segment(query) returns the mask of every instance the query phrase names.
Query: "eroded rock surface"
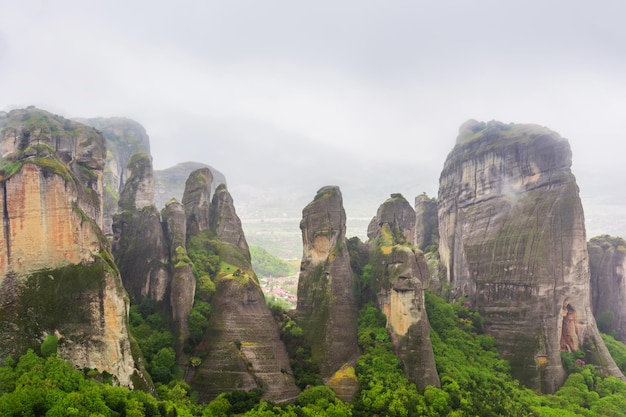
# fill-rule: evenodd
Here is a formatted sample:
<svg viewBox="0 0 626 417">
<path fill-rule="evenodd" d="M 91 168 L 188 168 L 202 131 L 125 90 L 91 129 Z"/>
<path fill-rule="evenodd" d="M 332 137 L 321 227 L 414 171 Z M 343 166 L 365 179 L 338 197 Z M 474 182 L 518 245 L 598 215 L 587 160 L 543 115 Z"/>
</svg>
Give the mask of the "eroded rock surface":
<svg viewBox="0 0 626 417">
<path fill-rule="evenodd" d="M 300 225 L 303 241 L 303 252 L 298 289 L 297 318 L 311 347 L 313 359 L 320 365 L 321 375 L 326 381 L 346 363 L 353 364 L 359 353 L 357 342 L 357 326 L 358 308 L 354 290 L 356 283 L 350 265 L 349 256 L 345 240 L 346 217 L 339 188 L 334 186 L 325 186 L 318 191 L 313 201 L 303 209 L 303 217 Z"/>
<path fill-rule="evenodd" d="M 375 223 L 378 228 L 370 242 L 370 263 L 372 264 L 373 290 L 376 294 L 377 305 L 387 318 L 387 325 L 396 354 L 403 363 L 406 376 L 422 390 L 426 385 L 440 386 L 429 333 L 430 326 L 425 307 L 423 283 L 428 281 L 429 275 L 428 267 L 421 252 L 414 247 L 415 213 L 409 203 L 399 194 L 392 194 L 391 198 L 384 202 L 378 210 Z"/>
<path fill-rule="evenodd" d="M 211 189 L 213 177 L 211 171 L 207 168 L 202 168 L 191 173 L 187 179 L 182 201 L 187 218 L 187 234 L 190 236 L 209 229 L 209 216 L 211 201 Z"/>
<path fill-rule="evenodd" d="M 58 354 L 80 368 L 96 368 L 114 375 L 120 384 L 132 387 L 136 376 L 127 327 L 128 313 L 128 300 L 102 230 L 102 170 L 104 166 L 104 137 L 94 129 L 35 108 L 11 111 L 1 122 L 0 147 L 2 158 L 0 173 L 0 207 L 4 221 L 0 253 L 0 357 L 18 356 L 28 348 L 35 348 L 48 336 L 54 334 L 59 338 Z"/>
<path fill-rule="evenodd" d="M 604 235 L 592 238 L 588 244 L 590 263 L 592 299 L 593 311 L 599 326 L 602 324 L 601 330 L 606 332 L 614 331 L 617 338 L 626 343 L 626 282 L 625 278 L 626 262 L 626 242 L 621 238 Z"/>
<path fill-rule="evenodd" d="M 468 120 L 462 127 L 455 147 L 446 160 L 440 179 L 439 197 L 440 258 L 447 269 L 447 279 L 458 296 L 468 297 L 485 318 L 487 331 L 496 337 L 502 355 L 511 362 L 513 375 L 526 385 L 547 392 L 555 392 L 566 378 L 559 356 L 562 350 L 586 350 L 589 363 L 594 358 L 611 374 L 623 377 L 610 357 L 599 335 L 590 306 L 589 267 L 582 207 L 575 179 L 571 171 L 571 151 L 567 141 L 549 129 L 533 125 L 507 125 L 497 122 L 481 123 Z"/>
</svg>

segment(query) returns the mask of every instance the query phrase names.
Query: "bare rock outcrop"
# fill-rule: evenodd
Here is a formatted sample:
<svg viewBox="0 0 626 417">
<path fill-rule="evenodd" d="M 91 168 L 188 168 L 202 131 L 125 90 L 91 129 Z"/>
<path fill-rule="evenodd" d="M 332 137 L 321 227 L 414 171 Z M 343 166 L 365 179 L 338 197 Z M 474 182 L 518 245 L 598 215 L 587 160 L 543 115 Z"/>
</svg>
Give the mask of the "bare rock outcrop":
<svg viewBox="0 0 626 417">
<path fill-rule="evenodd" d="M 303 209 L 303 216 L 300 226 L 302 231 L 303 251 L 298 289 L 297 320 L 302 328 L 306 339 L 310 344 L 313 359 L 320 365 L 321 376 L 328 381 L 346 363 L 353 365 L 359 353 L 357 342 L 357 328 L 358 306 L 354 289 L 356 285 L 355 278 L 352 272 L 345 237 L 346 219 L 341 192 L 337 186 L 325 186 L 318 191 L 313 201 Z"/>
<path fill-rule="evenodd" d="M 207 167 L 191 172 L 186 182 L 182 202 L 187 218 L 187 234 L 191 236 L 203 231 L 209 230 L 209 215 L 211 203 L 211 189 L 213 177 L 211 172 Z"/>
<path fill-rule="evenodd" d="M 120 384 L 128 386 L 138 385 L 140 378 L 135 369 L 127 327 L 128 313 L 128 297 L 121 284 L 119 273 L 110 254 L 107 241 L 100 228 L 102 224 L 102 170 L 104 166 L 104 137 L 94 129 L 35 108 L 11 111 L 1 122 L 0 147 L 2 158 L 0 169 L 0 207 L 4 219 L 0 249 L 0 357 L 17 356 L 29 348 L 36 348 L 47 336 L 58 336 L 58 354 L 80 368 L 96 368 L 114 375 Z"/>
<path fill-rule="evenodd" d="M 423 283 L 428 281 L 429 277 L 428 267 L 421 252 L 414 247 L 415 213 L 409 203 L 399 194 L 394 194 L 378 208 L 376 219 L 377 231 L 369 242 L 370 250 L 370 262 L 373 266 L 372 275 L 373 279 L 372 290 L 376 293 L 377 305 L 387 318 L 387 325 L 396 354 L 403 363 L 407 378 L 421 389 L 427 385 L 440 386 L 440 382 L 435 364 L 430 335 L 430 327 L 425 306 Z"/>
<path fill-rule="evenodd" d="M 197 162 L 188 161 L 188 162 L 179 163 L 172 167 L 161 170 L 154 170 L 155 180 L 155 203 L 157 207 L 164 207 L 172 197 L 182 202 L 186 181 L 192 172 L 203 168 L 207 168 L 211 171 L 213 178 L 211 186 L 211 195 L 215 192 L 216 188 L 221 184 L 227 184 L 224 174 L 212 166 Z"/>
<path fill-rule="evenodd" d="M 549 129 L 533 125 L 507 125 L 497 122 L 481 123 L 471 120 L 462 125 L 455 147 L 447 158 L 440 179 L 439 200 L 439 225 L 441 261 L 447 269 L 447 280 L 458 296 L 468 297 L 485 318 L 487 331 L 497 339 L 502 356 L 510 361 L 513 375 L 526 385 L 547 392 L 555 392 L 566 378 L 560 358 L 560 351 L 584 350 L 587 354 L 587 361 L 596 363 L 612 374 L 623 378 L 599 336 L 590 305 L 589 264 L 586 242 L 583 211 L 575 179 L 571 171 L 571 151 L 567 141 Z"/>
<path fill-rule="evenodd" d="M 591 297 L 593 312 L 600 329 L 606 332 L 614 332 L 617 339 L 626 342 L 626 282 L 625 278 L 626 264 L 626 242 L 622 238 L 603 235 L 591 239 L 588 244 L 591 278 Z"/>
<path fill-rule="evenodd" d="M 438 245 L 439 240 L 438 229 L 438 221 L 437 200 L 423 193 L 415 198 L 415 213 L 416 217 L 415 234 L 415 245 L 418 249 L 425 250 L 432 245 Z"/>
<path fill-rule="evenodd" d="M 190 369 L 188 380 L 193 389 L 199 392 L 201 401 L 207 401 L 226 391 L 263 388 L 263 398 L 280 403 L 293 400 L 300 391 L 296 386 L 285 347 L 280 339 L 279 330 L 265 301 L 264 296 L 250 262 L 250 256 L 239 218 L 235 211 L 232 198 L 224 186 L 220 186 L 216 191 L 210 215 L 211 233 L 219 238 L 210 242 L 220 257 L 221 266 L 215 278 L 216 291 L 212 298 L 209 325 L 204 337 L 211 344 L 207 356 L 197 368 Z M 210 183 L 205 183 L 208 188 L 201 193 L 210 192 Z"/>
<path fill-rule="evenodd" d="M 154 186 L 152 163 L 149 154 L 139 153 L 132 156 L 126 169 L 129 176 L 120 195 L 119 204 L 119 212 L 113 216 L 112 228 L 114 237 L 112 248 L 125 287 L 134 301 L 139 302 L 145 297 L 158 301 L 163 301 L 168 293 L 170 283 L 169 256 L 164 235 L 159 212 L 153 204 Z"/>
</svg>

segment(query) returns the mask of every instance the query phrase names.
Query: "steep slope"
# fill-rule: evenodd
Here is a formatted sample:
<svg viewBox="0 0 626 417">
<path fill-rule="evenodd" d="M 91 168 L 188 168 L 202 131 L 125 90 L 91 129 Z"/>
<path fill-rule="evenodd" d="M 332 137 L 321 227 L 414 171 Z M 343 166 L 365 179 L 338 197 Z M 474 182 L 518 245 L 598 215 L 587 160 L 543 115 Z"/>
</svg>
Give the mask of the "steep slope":
<svg viewBox="0 0 626 417">
<path fill-rule="evenodd" d="M 25 110 L 13 110 L 2 122 L 4 128 L 0 134 L 0 152 L 2 159 L 0 170 L 0 205 L 4 218 L 0 254 L 0 357 L 17 356 L 29 348 L 36 348 L 49 334 L 58 336 L 58 354 L 80 368 L 96 368 L 114 375 L 120 384 L 130 386 L 137 381 L 127 328 L 128 300 L 102 230 L 102 179 L 104 163 L 104 137 L 94 129 L 32 107 Z"/>
<path fill-rule="evenodd" d="M 428 267 L 421 252 L 414 247 L 415 213 L 410 204 L 399 194 L 394 194 L 379 207 L 374 223 L 376 230 L 369 242 L 370 250 L 370 262 L 372 266 L 372 290 L 376 293 L 378 307 L 387 317 L 387 326 L 397 356 L 402 361 L 407 378 L 421 389 L 428 385 L 440 386 L 429 333 L 430 326 L 425 307 L 423 283 L 428 282 Z"/>
<path fill-rule="evenodd" d="M 599 325 L 602 319 L 606 331 L 613 330 L 617 339 L 626 342 L 626 284 L 625 280 L 626 258 L 626 242 L 622 238 L 603 235 L 591 239 L 588 244 L 591 278 L 591 298 L 594 315 Z"/>
<path fill-rule="evenodd" d="M 564 382 L 565 375 L 560 358 L 560 351 L 585 350 L 588 361 L 604 367 L 611 374 L 623 377 L 615 365 L 599 336 L 590 305 L 589 268 L 583 213 L 575 179 L 571 171 L 571 151 L 567 141 L 548 129 L 533 125 L 507 125 L 497 122 L 481 123 L 469 121 L 462 126 L 455 147 L 447 158 L 440 178 L 439 201 L 440 258 L 447 269 L 448 281 L 456 295 L 469 298 L 485 317 L 487 331 L 497 338 L 502 355 L 511 362 L 513 374 L 528 386 L 552 393 Z"/>
<path fill-rule="evenodd" d="M 346 363 L 353 365 L 359 353 L 356 330 L 357 326 L 358 306 L 355 294 L 356 282 L 350 266 L 350 261 L 345 239 L 346 216 L 344 211 L 341 192 L 337 186 L 325 186 L 318 191 L 313 201 L 303 209 L 300 227 L 302 231 L 303 251 L 300 276 L 298 284 L 297 319 L 304 332 L 305 337 L 311 345 L 312 357 L 320 365 L 321 375 L 327 381 Z"/>
<path fill-rule="evenodd" d="M 293 400 L 299 391 L 295 384 L 286 350 L 280 339 L 279 330 L 266 303 L 258 281 L 250 262 L 250 256 L 244 234 L 231 197 L 224 184 L 218 186 L 212 198 L 210 210 L 210 230 L 192 232 L 199 237 L 206 237 L 219 256 L 220 266 L 215 278 L 216 291 L 211 300 L 211 314 L 204 338 L 210 345 L 205 358 L 199 366 L 190 368 L 187 378 L 192 388 L 199 392 L 201 401 L 208 401 L 224 391 L 262 389 L 264 398 L 278 402 Z M 210 193 L 211 184 L 205 180 L 202 169 L 191 173 L 187 182 L 189 190 L 195 190 L 193 194 L 197 196 Z M 186 209 L 188 216 L 195 216 L 198 211 Z M 201 193 L 197 187 L 201 182 L 205 188 Z M 193 206 L 202 206 L 200 197 Z"/>
</svg>

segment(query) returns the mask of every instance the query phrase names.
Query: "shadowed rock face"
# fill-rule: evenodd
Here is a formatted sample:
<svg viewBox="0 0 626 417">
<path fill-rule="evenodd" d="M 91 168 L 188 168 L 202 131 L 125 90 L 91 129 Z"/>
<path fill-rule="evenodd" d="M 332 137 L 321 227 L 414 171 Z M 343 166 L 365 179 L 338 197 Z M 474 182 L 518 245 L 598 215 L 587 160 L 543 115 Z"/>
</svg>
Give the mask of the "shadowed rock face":
<svg viewBox="0 0 626 417">
<path fill-rule="evenodd" d="M 211 202 L 211 187 L 213 177 L 211 171 L 207 168 L 202 168 L 191 173 L 187 179 L 182 201 L 187 218 L 187 232 L 188 236 L 192 236 L 209 229 L 209 214 Z"/>
<path fill-rule="evenodd" d="M 235 211 L 232 198 L 224 185 L 216 190 L 210 215 L 211 233 L 218 237 L 212 242 L 223 264 L 215 279 L 216 290 L 211 302 L 211 315 L 205 338 L 210 344 L 208 355 L 199 367 L 191 370 L 188 379 L 193 389 L 199 392 L 201 401 L 207 401 L 226 391 L 264 388 L 263 397 L 270 401 L 281 402 L 293 400 L 300 391 L 295 384 L 286 349 L 280 339 L 278 326 L 272 316 L 250 262 L 250 256 L 240 220 Z"/>
<path fill-rule="evenodd" d="M 374 278 L 373 289 L 376 293 L 378 306 L 387 318 L 387 324 L 396 354 L 403 363 L 406 376 L 422 390 L 426 385 L 440 386 L 429 334 L 430 326 L 425 307 L 423 283 L 428 281 L 428 267 L 421 252 L 413 249 L 413 234 L 415 223 L 415 213 L 409 203 L 400 194 L 392 194 L 391 198 L 381 205 L 375 218 L 378 229 L 370 243 L 370 262 L 373 266 L 372 274 Z"/>
<path fill-rule="evenodd" d="M 415 212 L 416 216 L 415 235 L 415 246 L 421 250 L 425 250 L 430 245 L 438 244 L 439 240 L 438 229 L 438 221 L 437 202 L 435 198 L 430 198 L 425 194 L 421 194 L 415 198 Z"/>
<path fill-rule="evenodd" d="M 626 284 L 625 280 L 626 260 L 626 243 L 622 238 L 605 235 L 592 238 L 588 245 L 590 261 L 592 301 L 593 311 L 597 321 L 607 328 L 602 331 L 613 330 L 619 340 L 626 343 Z"/>
<path fill-rule="evenodd" d="M 47 335 L 56 334 L 60 339 L 58 354 L 80 368 L 93 368 L 113 374 L 122 385 L 132 386 L 135 363 L 131 353 L 127 327 L 128 299 L 100 227 L 102 223 L 102 171 L 104 164 L 104 137 L 93 129 L 34 108 L 10 112 L 0 123 L 3 129 L 0 133 L 0 148 L 2 156 L 0 171 L 0 208 L 4 220 L 0 251 L 0 357 L 19 356 L 28 348 L 36 348 Z"/>
<path fill-rule="evenodd" d="M 548 129 L 533 125 L 505 125 L 498 122 L 482 123 L 470 120 L 461 127 L 456 146 L 447 158 L 440 179 L 439 198 L 439 225 L 441 262 L 447 267 L 448 280 L 457 295 L 469 297 L 485 318 L 487 331 L 495 336 L 504 357 L 510 361 L 513 375 L 526 385 L 547 392 L 555 392 L 566 378 L 560 359 L 560 351 L 584 349 L 590 362 L 592 357 L 598 358 L 610 373 L 623 377 L 610 357 L 600 337 L 591 311 L 588 261 L 583 212 L 575 179 L 570 170 L 571 152 L 567 141 Z"/>
<path fill-rule="evenodd" d="M 126 289 L 134 300 L 138 302 L 145 297 L 158 301 L 164 300 L 170 284 L 170 273 L 168 269 L 169 256 L 164 237 L 159 212 L 153 204 L 154 184 L 151 159 L 148 155 L 140 153 L 133 155 L 126 170 L 130 174 L 121 193 L 119 202 L 120 212 L 114 215 L 112 228 L 114 236 L 112 249 Z"/>
<path fill-rule="evenodd" d="M 306 338 L 311 345 L 313 359 L 320 364 L 322 377 L 328 379 L 345 364 L 354 362 L 359 353 L 356 335 L 358 311 L 354 290 L 356 283 L 350 266 L 350 262 L 345 240 L 346 215 L 343 207 L 341 193 L 338 187 L 328 186 L 319 190 L 313 201 L 303 209 L 303 218 L 300 225 L 303 239 L 303 254 L 298 289 L 297 318 Z"/>
</svg>

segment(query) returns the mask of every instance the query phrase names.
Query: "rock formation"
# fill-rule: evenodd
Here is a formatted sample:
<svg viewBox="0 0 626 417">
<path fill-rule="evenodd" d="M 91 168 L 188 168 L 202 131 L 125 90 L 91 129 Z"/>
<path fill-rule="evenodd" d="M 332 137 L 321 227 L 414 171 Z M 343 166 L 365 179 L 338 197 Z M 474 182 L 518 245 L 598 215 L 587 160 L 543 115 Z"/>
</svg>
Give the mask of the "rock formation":
<svg viewBox="0 0 626 417">
<path fill-rule="evenodd" d="M 438 221 L 437 202 L 435 198 L 429 198 L 425 193 L 415 197 L 415 212 L 416 216 L 415 235 L 415 246 L 421 250 L 425 250 L 432 245 L 438 245 L 439 240 L 438 229 Z"/>
<path fill-rule="evenodd" d="M 86 125 L 91 126 L 102 132 L 105 138 L 106 156 L 103 181 L 104 185 L 103 194 L 104 205 L 103 214 L 104 218 L 103 229 L 106 235 L 112 234 L 113 215 L 118 211 L 118 200 L 126 181 L 130 176 L 126 169 L 132 155 L 139 153 L 150 155 L 150 147 L 149 138 L 144 127 L 134 120 L 118 117 L 111 118 L 79 118 L 75 120 Z"/>
<path fill-rule="evenodd" d="M 420 250 L 414 248 L 415 212 L 401 194 L 392 194 L 390 198 L 379 207 L 374 223 L 378 231 L 370 238 L 370 263 L 373 267 L 372 272 L 373 281 L 372 290 L 376 293 L 377 305 L 387 318 L 387 324 L 395 352 L 404 365 L 404 370 L 409 380 L 413 382 L 422 390 L 426 385 L 440 386 L 429 333 L 430 327 L 425 307 L 423 283 L 428 281 L 429 275 L 428 267 Z"/>
<path fill-rule="evenodd" d="M 167 249 L 159 212 L 153 204 L 154 184 L 151 157 L 141 152 L 132 156 L 125 170 L 128 174 L 128 178 L 121 193 L 119 201 L 119 213 L 114 215 L 112 227 L 114 238 L 112 249 L 125 287 L 134 301 L 139 302 L 145 297 L 158 301 L 163 301 L 169 292 L 170 279 L 169 264 L 169 254 Z"/>
<path fill-rule="evenodd" d="M 604 235 L 592 238 L 588 244 L 591 278 L 591 300 L 594 315 L 601 330 L 607 332 L 613 331 L 619 340 L 626 343 L 626 284 L 625 280 L 626 258 L 626 242 L 621 238 Z"/>
<path fill-rule="evenodd" d="M 590 305 L 589 270 L 583 212 L 575 179 L 571 171 L 571 151 L 567 141 L 548 129 L 533 125 L 507 125 L 497 122 L 481 123 L 471 120 L 462 125 L 455 147 L 446 160 L 440 179 L 439 197 L 439 227 L 441 260 L 447 269 L 447 280 L 458 296 L 468 297 L 485 318 L 487 331 L 497 339 L 501 353 L 511 364 L 513 375 L 526 385 L 547 392 L 555 392 L 566 378 L 559 355 L 561 351 L 585 350 L 588 361 L 602 366 L 611 374 L 623 377 L 608 353 L 599 335 Z"/>
<path fill-rule="evenodd" d="M 211 189 L 211 195 L 215 192 L 216 188 L 221 184 L 227 184 L 225 176 L 219 171 L 213 167 L 197 162 L 184 162 L 163 170 L 154 170 L 155 180 L 155 205 L 158 207 L 164 207 L 168 201 L 174 198 L 179 201 L 182 201 L 186 181 L 189 177 L 190 173 L 199 169 L 207 168 L 211 171 L 213 178 Z"/>
<path fill-rule="evenodd" d="M 101 228 L 102 222 L 102 172 L 104 165 L 104 137 L 94 129 L 31 107 L 25 110 L 13 110 L 1 121 L 0 152 L 2 159 L 0 170 L 0 205 L 3 215 L 3 230 L 0 250 L 0 357 L 21 355 L 27 348 L 38 348 L 43 339 L 54 334 L 59 338 L 58 354 L 80 368 L 96 368 L 114 375 L 120 384 L 128 386 L 138 385 L 141 378 L 136 373 L 127 329 L 128 299 Z"/>
<path fill-rule="evenodd" d="M 210 242 L 219 255 L 221 267 L 215 279 L 216 291 L 211 300 L 211 315 L 205 338 L 211 345 L 206 358 L 197 368 L 192 369 L 188 379 L 193 389 L 199 392 L 201 401 L 207 401 L 225 391 L 263 388 L 263 398 L 277 402 L 293 400 L 299 392 L 294 381 L 286 350 L 280 339 L 279 330 L 266 303 L 258 281 L 250 263 L 250 257 L 240 221 L 235 211 L 232 198 L 224 186 L 219 186 L 214 197 L 210 214 L 211 233 L 219 238 Z M 207 189 L 201 192 L 209 192 L 210 183 L 205 182 Z"/>
<path fill-rule="evenodd" d="M 303 209 L 303 216 L 300 226 L 302 231 L 303 251 L 300 276 L 298 285 L 297 320 L 311 346 L 312 357 L 320 366 L 321 376 L 328 381 L 346 363 L 353 365 L 359 353 L 356 331 L 357 327 L 358 307 L 355 295 L 356 282 L 350 266 L 350 261 L 345 239 L 346 217 L 339 188 L 334 186 L 325 186 L 318 191 L 313 201 Z"/>
<path fill-rule="evenodd" d="M 182 202 L 185 209 L 187 220 L 187 235 L 190 236 L 209 229 L 209 215 L 211 200 L 212 173 L 207 167 L 191 172 L 186 182 Z"/>
</svg>

